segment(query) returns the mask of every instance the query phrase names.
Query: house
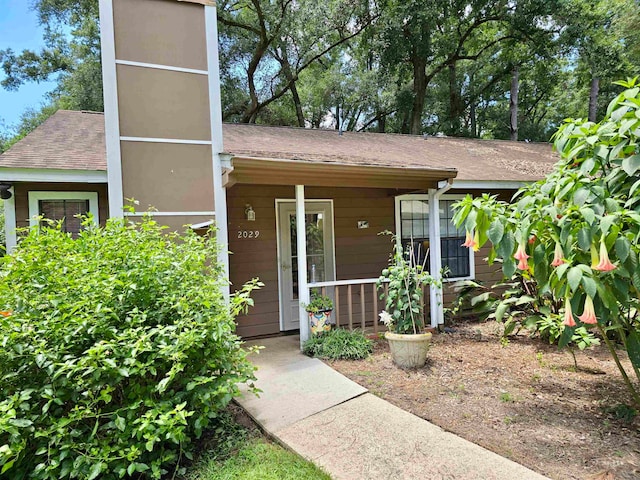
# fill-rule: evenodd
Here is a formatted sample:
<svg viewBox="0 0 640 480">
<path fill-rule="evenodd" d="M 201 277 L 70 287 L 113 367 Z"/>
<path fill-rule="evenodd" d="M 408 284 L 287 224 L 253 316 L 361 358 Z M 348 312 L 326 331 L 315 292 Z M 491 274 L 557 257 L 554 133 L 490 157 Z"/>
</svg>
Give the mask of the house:
<svg viewBox="0 0 640 480">
<path fill-rule="evenodd" d="M 429 270 L 436 276 L 445 265 L 450 279 L 471 278 L 489 281 L 500 277 L 483 260 L 486 252 L 473 252 L 461 246 L 465 235 L 451 224 L 452 204 L 464 194 L 494 193 L 507 200 L 522 184 L 542 178 L 557 160 L 549 144 L 344 132 L 222 123 L 218 66 L 215 4 L 205 0 L 100 0 L 101 16 L 105 113 L 60 111 L 0 157 L 0 188 L 13 194 L 5 204 L 8 248 L 16 245 L 15 227 L 37 224 L 37 214 L 65 220 L 65 226 L 71 233 L 79 227 L 72 219 L 74 213 L 93 212 L 97 221 L 124 215 L 134 220 L 153 206 L 156 219 L 176 230 L 187 224 L 203 227 L 215 221 L 218 241 L 223 247 L 219 258 L 234 286 L 258 276 L 266 286 L 255 294 L 255 307 L 238 321 L 238 334 L 250 337 L 300 330 L 301 342 L 309 335 L 303 304 L 309 301 L 311 289 L 321 289 L 338 299 L 336 310 L 340 323 L 358 326 L 373 324 L 381 307 L 373 283 L 387 263 L 391 249 L 390 238 L 378 234 L 386 230 L 395 232 L 402 242 L 415 242 L 424 256 L 429 251 Z M 448 299 L 440 288 L 429 289 L 430 325 L 436 326 L 444 321 L 443 306 Z M 122 211 L 127 198 L 137 200 L 136 212 Z"/>
</svg>

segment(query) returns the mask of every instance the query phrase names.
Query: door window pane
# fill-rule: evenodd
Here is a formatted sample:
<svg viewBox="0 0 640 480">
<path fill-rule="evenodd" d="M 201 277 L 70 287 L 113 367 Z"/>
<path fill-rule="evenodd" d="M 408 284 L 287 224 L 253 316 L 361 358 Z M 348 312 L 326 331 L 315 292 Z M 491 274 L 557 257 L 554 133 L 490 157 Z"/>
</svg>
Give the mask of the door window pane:
<svg viewBox="0 0 640 480">
<path fill-rule="evenodd" d="M 305 215 L 307 258 L 307 282 L 321 282 L 326 280 L 325 256 L 324 233 L 324 217 L 323 213 L 310 213 Z M 292 290 L 293 300 L 298 299 L 298 273 L 296 249 L 297 243 L 296 214 L 290 214 L 290 229 L 291 251 L 292 279 Z"/>
</svg>

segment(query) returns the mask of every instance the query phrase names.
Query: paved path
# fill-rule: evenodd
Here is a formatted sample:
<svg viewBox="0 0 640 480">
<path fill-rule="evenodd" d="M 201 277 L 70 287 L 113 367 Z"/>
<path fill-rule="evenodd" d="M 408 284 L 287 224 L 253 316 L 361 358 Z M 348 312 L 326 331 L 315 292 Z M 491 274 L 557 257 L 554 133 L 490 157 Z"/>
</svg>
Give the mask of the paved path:
<svg viewBox="0 0 640 480">
<path fill-rule="evenodd" d="M 483 480 L 545 480 L 542 476 L 520 465 L 450 433 L 371 394 L 364 388 L 348 379 L 317 359 L 308 358 L 299 352 L 299 336 L 290 336 L 262 340 L 254 343 L 266 347 L 252 360 L 258 365 L 257 386 L 264 391 L 259 398 L 247 395 L 236 400 L 267 432 L 289 448 L 322 467 L 336 480 L 384 479 Z"/>
</svg>

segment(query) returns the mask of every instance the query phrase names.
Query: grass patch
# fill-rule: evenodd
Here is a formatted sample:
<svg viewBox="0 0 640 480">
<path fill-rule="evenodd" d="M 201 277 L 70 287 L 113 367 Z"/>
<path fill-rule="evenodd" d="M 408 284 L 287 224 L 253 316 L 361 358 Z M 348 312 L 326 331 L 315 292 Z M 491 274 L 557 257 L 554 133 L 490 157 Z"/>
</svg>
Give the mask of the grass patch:
<svg viewBox="0 0 640 480">
<path fill-rule="evenodd" d="M 330 480 L 329 476 L 314 465 L 295 454 L 277 445 L 268 442 L 261 438 L 252 438 L 244 445 L 227 459 L 221 460 L 214 458 L 204 458 L 193 467 L 191 473 L 187 476 L 187 480 L 232 480 L 236 479 L 251 480 Z"/>
<path fill-rule="evenodd" d="M 340 359 L 355 360 L 365 359 L 370 356 L 373 350 L 373 343 L 362 332 L 357 330 L 351 331 L 339 328 L 313 336 L 303 344 L 303 352 L 309 356 L 325 359 L 336 360 Z"/>
</svg>

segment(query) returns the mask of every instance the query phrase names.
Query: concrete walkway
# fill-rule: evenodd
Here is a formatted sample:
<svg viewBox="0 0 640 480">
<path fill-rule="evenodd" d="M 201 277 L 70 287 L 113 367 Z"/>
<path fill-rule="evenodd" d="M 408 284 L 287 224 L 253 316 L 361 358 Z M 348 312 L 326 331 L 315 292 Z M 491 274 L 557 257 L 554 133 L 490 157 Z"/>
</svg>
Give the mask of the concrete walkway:
<svg viewBox="0 0 640 480">
<path fill-rule="evenodd" d="M 306 357 L 299 352 L 299 336 L 291 336 L 262 340 L 254 343 L 266 347 L 252 359 L 258 365 L 257 386 L 264 391 L 259 398 L 247 395 L 237 399 L 238 403 L 270 434 L 286 446 L 323 468 L 336 480 L 382 479 L 487 480 L 544 480 L 542 476 L 520 465 L 450 433 L 371 394 L 364 388 L 335 371 L 319 360 Z"/>
</svg>

